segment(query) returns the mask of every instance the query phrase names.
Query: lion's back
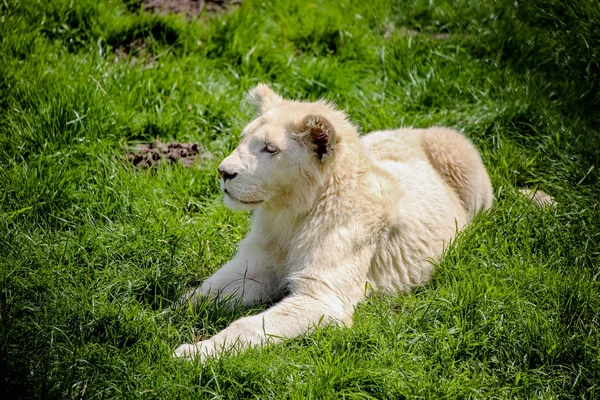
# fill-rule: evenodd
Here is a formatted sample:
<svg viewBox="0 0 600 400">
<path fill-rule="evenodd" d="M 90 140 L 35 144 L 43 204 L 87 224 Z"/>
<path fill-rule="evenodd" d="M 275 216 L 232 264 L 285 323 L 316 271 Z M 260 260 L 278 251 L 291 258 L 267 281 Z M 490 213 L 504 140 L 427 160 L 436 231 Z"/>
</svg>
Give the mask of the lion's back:
<svg viewBox="0 0 600 400">
<path fill-rule="evenodd" d="M 376 290 L 388 292 L 407 291 L 428 281 L 432 271 L 431 261 L 439 258 L 457 232 L 468 222 L 468 218 L 457 194 L 436 171 L 429 161 L 421 144 L 422 134 L 420 130 L 404 129 L 391 131 L 379 131 L 362 137 L 361 139 L 372 160 L 373 168 L 368 189 L 379 202 L 387 227 L 380 233 L 377 248 L 371 262 L 368 279 Z"/>
<path fill-rule="evenodd" d="M 408 128 L 386 131 L 377 131 L 362 137 L 362 141 L 376 163 L 394 163 L 411 164 L 426 161 L 455 193 L 471 219 L 480 211 L 491 207 L 493 200 L 493 193 L 490 179 L 479 153 L 469 139 L 455 129 L 440 127 L 434 127 L 427 129 L 414 129 Z"/>
</svg>

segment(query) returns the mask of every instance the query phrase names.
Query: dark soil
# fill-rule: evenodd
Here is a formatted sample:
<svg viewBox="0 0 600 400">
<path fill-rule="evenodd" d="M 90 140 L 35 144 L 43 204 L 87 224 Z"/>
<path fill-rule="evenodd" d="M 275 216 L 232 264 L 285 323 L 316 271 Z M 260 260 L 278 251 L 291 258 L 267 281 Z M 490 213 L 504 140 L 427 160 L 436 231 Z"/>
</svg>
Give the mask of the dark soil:
<svg viewBox="0 0 600 400">
<path fill-rule="evenodd" d="M 202 146 L 198 143 L 179 143 L 175 142 L 166 144 L 157 140 L 151 143 L 139 144 L 132 149 L 132 152 L 126 153 L 126 159 L 136 167 L 144 169 L 161 163 L 173 164 L 174 162 L 178 162 L 187 167 L 191 167 L 198 164 L 203 160 L 212 158 L 211 154 L 204 151 Z"/>
<path fill-rule="evenodd" d="M 243 0 L 129 0 L 127 3 L 129 11 L 143 10 L 160 14 L 182 14 L 190 18 L 196 18 L 204 11 L 213 14 L 226 11 L 241 4 Z M 136 64 L 140 63 L 150 65 L 155 61 L 155 57 L 151 55 L 147 41 L 142 38 L 137 38 L 127 43 L 121 44 L 114 44 L 115 49 L 114 51 L 117 61 L 129 59 L 132 64 Z M 164 40 L 165 31 L 158 26 L 153 29 L 152 35 L 155 39 L 160 38 Z M 171 38 L 167 37 L 166 42 L 170 44 L 175 43 L 177 35 L 172 33 Z"/>
<path fill-rule="evenodd" d="M 114 51 L 117 60 L 125 60 L 129 58 L 132 64 L 137 64 L 140 59 L 146 64 L 150 64 L 156 59 L 152 56 L 149 56 L 148 51 L 148 46 L 145 40 L 141 38 L 138 38 L 129 43 L 117 47 Z"/>
<path fill-rule="evenodd" d="M 143 6 L 144 10 L 160 13 L 169 13 L 184 14 L 191 17 L 196 17 L 205 9 L 209 12 L 218 12 L 225 11 L 234 6 L 241 4 L 242 0 L 143 0 Z"/>
</svg>

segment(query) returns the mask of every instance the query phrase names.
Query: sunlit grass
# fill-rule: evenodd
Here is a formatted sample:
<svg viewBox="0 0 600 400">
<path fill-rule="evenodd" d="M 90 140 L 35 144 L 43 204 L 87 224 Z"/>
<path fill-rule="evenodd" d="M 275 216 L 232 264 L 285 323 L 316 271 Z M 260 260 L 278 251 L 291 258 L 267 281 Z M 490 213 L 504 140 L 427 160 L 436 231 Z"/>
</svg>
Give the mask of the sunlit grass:
<svg viewBox="0 0 600 400">
<path fill-rule="evenodd" d="M 312 2 L 244 0 L 242 7 L 222 15 L 187 20 L 181 16 L 156 16 L 117 1 L 24 1 L 0 2 L 0 391 L 13 397 L 74 398 L 120 397 L 179 398 L 217 397 L 234 398 L 595 398 L 600 380 L 600 199 L 599 176 L 600 10 L 594 1 L 535 0 L 524 5 L 511 1 L 370 1 Z M 431 283 L 411 294 L 371 298 L 358 307 L 352 329 L 330 327 L 292 341 L 201 365 L 172 359 L 171 352 L 179 344 L 214 334 L 240 315 L 257 312 L 206 304 L 198 311 L 180 310 L 164 315 L 159 314 L 188 287 L 198 284 L 235 254 L 236 243 L 248 232 L 248 215 L 230 213 L 221 202 L 216 165 L 236 145 L 241 129 L 253 113 L 244 99 L 246 91 L 258 82 L 268 82 L 286 97 L 333 100 L 364 131 L 402 126 L 448 125 L 463 130 L 479 148 L 492 177 L 497 204 L 464 232 L 438 267 Z M 196 170 L 176 165 L 137 170 L 123 160 L 128 144 L 156 139 L 200 142 L 214 157 Z M 538 187 L 556 197 L 558 208 L 539 209 L 518 194 L 517 187 Z M 138 40 L 145 50 L 118 58 L 114 50 Z"/>
</svg>

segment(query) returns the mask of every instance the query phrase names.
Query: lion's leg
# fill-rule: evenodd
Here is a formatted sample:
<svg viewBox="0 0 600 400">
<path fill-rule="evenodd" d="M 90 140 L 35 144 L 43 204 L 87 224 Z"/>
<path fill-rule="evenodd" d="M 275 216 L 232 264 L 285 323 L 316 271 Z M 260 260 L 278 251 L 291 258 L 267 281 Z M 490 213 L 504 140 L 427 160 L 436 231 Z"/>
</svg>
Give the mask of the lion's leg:
<svg viewBox="0 0 600 400">
<path fill-rule="evenodd" d="M 175 350 L 174 356 L 191 358 L 198 356 L 204 359 L 219 356 L 222 352 L 232 350 L 242 350 L 251 346 L 260 346 L 299 336 L 316 326 L 333 322 L 351 325 L 355 305 L 364 299 L 367 274 L 376 244 L 369 231 L 357 223 L 356 219 L 347 219 L 348 226 L 342 225 L 335 229 L 325 230 L 326 234 L 307 236 L 305 242 L 300 242 L 289 255 L 286 280 L 291 295 L 258 315 L 243 318 L 234 322 L 227 328 L 208 340 L 193 344 L 183 344 Z M 317 224 L 308 224 L 311 228 Z"/>
<path fill-rule="evenodd" d="M 489 209 L 493 202 L 493 191 L 490 179 L 479 152 L 468 138 L 461 133 L 449 128 L 434 127 L 422 131 L 422 145 L 430 163 L 451 188 L 453 188 L 471 219 L 480 211 Z"/>
<path fill-rule="evenodd" d="M 190 290 L 179 300 L 179 304 L 189 303 L 194 307 L 205 298 L 216 299 L 239 300 L 245 306 L 250 306 L 258 302 L 268 300 L 279 291 L 278 275 L 268 268 L 268 255 L 262 250 L 245 243 L 241 247 L 237 255 L 228 263 L 203 282 L 200 287 Z"/>
<path fill-rule="evenodd" d="M 174 356 L 192 358 L 199 356 L 203 360 L 231 350 L 241 350 L 253 346 L 260 346 L 296 337 L 307 331 L 312 327 L 330 323 L 342 323 L 346 325 L 351 325 L 354 304 L 345 303 L 336 295 L 331 292 L 318 295 L 295 294 L 283 300 L 271 308 L 258 315 L 242 318 L 234 322 L 227 328 L 210 339 L 194 344 L 184 344 L 175 349 Z"/>
</svg>

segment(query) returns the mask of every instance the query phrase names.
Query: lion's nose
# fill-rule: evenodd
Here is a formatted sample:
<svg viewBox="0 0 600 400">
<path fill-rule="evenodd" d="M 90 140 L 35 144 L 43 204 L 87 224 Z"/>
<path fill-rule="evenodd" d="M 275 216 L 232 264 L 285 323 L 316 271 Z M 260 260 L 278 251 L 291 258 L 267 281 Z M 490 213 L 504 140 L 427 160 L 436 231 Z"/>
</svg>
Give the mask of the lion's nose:
<svg viewBox="0 0 600 400">
<path fill-rule="evenodd" d="M 237 172 L 229 172 L 219 167 L 218 170 L 221 177 L 224 181 L 235 178 L 238 174 Z"/>
</svg>

